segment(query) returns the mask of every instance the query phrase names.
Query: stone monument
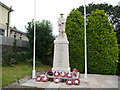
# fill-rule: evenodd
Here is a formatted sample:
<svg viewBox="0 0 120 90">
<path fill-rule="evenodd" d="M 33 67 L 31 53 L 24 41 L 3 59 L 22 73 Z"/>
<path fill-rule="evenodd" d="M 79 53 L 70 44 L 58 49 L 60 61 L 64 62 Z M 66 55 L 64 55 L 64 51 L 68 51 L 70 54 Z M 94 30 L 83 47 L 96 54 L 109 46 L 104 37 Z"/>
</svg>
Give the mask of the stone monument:
<svg viewBox="0 0 120 90">
<path fill-rule="evenodd" d="M 58 37 L 54 40 L 54 51 L 53 66 L 52 71 L 54 72 L 55 71 L 70 72 L 69 61 L 69 45 L 68 47 L 69 43 L 67 39 L 67 36 L 65 32 L 65 17 L 64 19 L 63 14 L 60 14 L 60 17 L 58 19 L 58 29 L 59 33 Z"/>
</svg>

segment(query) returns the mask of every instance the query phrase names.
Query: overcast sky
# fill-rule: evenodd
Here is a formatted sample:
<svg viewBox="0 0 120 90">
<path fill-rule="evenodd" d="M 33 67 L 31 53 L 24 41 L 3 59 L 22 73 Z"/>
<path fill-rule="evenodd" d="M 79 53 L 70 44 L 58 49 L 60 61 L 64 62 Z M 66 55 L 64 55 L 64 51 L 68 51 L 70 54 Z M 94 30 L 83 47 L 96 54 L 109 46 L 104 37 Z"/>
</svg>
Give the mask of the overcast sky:
<svg viewBox="0 0 120 90">
<path fill-rule="evenodd" d="M 77 8 L 82 5 L 84 4 L 84 0 L 36 0 L 37 5 L 36 8 L 37 6 L 36 13 L 36 20 L 50 20 L 53 25 L 53 34 L 58 34 L 57 19 L 58 18 L 60 13 L 64 13 L 64 15 L 65 19 L 70 12 L 72 10 L 70 9 Z M 27 22 L 31 21 L 34 17 L 34 0 L 0 0 L 0 2 L 1 2 L 8 6 L 8 7 L 12 6 L 13 10 L 15 11 L 11 13 L 11 19 L 10 26 L 16 26 L 18 30 L 25 32 L 26 32 L 25 25 L 27 25 Z M 103 2 L 110 4 L 114 5 L 114 6 L 118 5 L 118 3 L 120 0 L 86 0 L 86 4 L 92 3 L 92 2 L 96 4 L 99 3 L 105 3 Z"/>
</svg>

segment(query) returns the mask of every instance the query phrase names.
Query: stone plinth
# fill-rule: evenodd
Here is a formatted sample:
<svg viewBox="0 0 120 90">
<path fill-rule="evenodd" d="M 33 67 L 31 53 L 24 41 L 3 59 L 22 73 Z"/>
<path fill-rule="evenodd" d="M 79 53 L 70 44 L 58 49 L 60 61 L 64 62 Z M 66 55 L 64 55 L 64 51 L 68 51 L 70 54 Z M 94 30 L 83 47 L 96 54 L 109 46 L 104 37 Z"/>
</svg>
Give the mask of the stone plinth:
<svg viewBox="0 0 120 90">
<path fill-rule="evenodd" d="M 54 72 L 55 71 L 59 71 L 70 72 L 69 61 L 69 45 L 68 47 L 69 43 L 67 39 L 68 38 L 63 38 L 59 37 L 58 38 L 57 37 L 55 41 L 54 39 L 54 56 L 53 60 L 54 58 L 53 62 L 53 66 L 52 71 Z"/>
</svg>

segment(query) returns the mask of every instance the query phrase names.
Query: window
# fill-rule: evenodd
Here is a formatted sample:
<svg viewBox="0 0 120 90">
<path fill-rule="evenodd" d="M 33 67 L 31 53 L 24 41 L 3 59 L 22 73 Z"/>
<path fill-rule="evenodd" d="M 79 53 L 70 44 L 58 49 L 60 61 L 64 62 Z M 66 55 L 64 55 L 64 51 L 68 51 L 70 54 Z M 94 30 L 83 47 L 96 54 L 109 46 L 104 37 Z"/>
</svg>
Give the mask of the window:
<svg viewBox="0 0 120 90">
<path fill-rule="evenodd" d="M 14 38 L 16 38 L 16 33 L 17 35 L 16 31 L 14 34 Z"/>
<path fill-rule="evenodd" d="M 4 29 L 0 29 L 0 35 L 4 36 L 5 32 L 5 30 Z"/>
<path fill-rule="evenodd" d="M 20 34 L 20 40 L 22 40 L 22 34 Z"/>
<path fill-rule="evenodd" d="M 5 30 L 2 30 L 2 34 L 4 37 L 5 31 Z"/>
</svg>

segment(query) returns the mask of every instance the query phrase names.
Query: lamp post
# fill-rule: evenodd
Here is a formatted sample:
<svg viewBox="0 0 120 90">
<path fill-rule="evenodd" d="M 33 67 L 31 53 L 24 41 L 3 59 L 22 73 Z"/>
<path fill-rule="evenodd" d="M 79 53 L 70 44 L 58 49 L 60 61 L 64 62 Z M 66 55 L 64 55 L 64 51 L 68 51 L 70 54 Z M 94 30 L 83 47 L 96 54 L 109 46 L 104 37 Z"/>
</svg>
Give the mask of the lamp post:
<svg viewBox="0 0 120 90">
<path fill-rule="evenodd" d="M 35 48 L 36 42 L 35 44 L 36 40 L 36 22 L 35 24 L 36 20 L 36 0 L 34 0 L 34 39 L 33 52 L 33 64 L 32 77 L 33 79 L 36 78 L 36 74 L 35 65 Z"/>
<path fill-rule="evenodd" d="M 85 40 L 84 38 L 85 48 L 85 74 L 84 79 L 85 77 L 85 82 L 87 82 L 87 48 L 86 35 L 86 4 L 85 0 L 84 1 L 84 36 Z"/>
</svg>

